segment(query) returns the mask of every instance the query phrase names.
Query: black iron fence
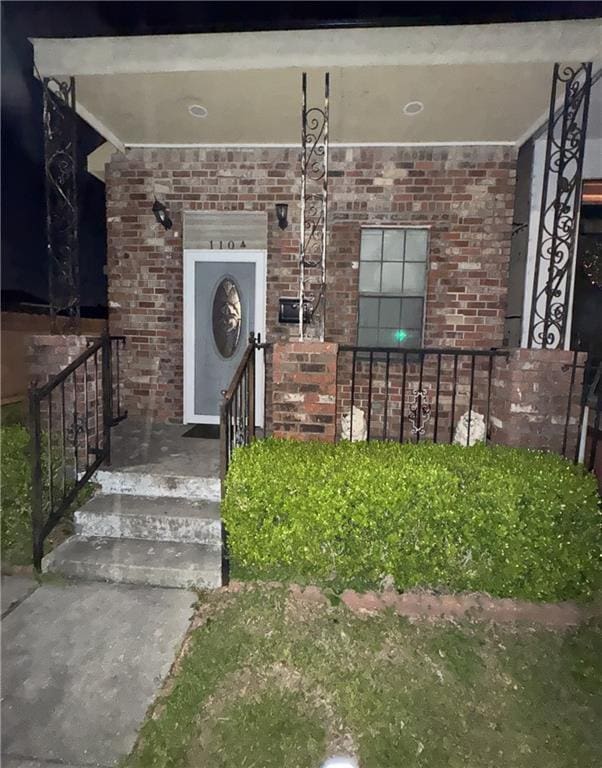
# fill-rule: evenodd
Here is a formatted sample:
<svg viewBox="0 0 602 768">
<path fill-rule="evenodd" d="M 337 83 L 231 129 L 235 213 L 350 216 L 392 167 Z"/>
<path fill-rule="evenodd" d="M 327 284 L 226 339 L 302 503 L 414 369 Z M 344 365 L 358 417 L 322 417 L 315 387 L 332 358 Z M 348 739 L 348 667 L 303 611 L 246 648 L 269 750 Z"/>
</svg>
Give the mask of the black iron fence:
<svg viewBox="0 0 602 768">
<path fill-rule="evenodd" d="M 337 367 L 337 411 L 343 417 L 339 425 L 338 438 L 349 439 L 413 441 L 427 439 L 437 442 L 460 442 L 468 444 L 490 437 L 491 398 L 494 359 L 509 356 L 506 350 L 476 350 L 433 348 L 407 349 L 340 345 Z"/>
<path fill-rule="evenodd" d="M 505 362 L 511 352 L 501 349 L 481 350 L 426 348 L 410 349 L 340 345 L 337 365 L 337 438 L 357 440 L 393 440 L 401 442 L 426 440 L 470 445 L 483 440 L 533 447 L 545 445 L 549 449 L 585 466 L 602 478 L 602 451 L 597 450 L 600 443 L 602 403 L 602 363 L 591 356 L 586 359 L 583 353 L 573 352 L 570 363 L 535 361 L 519 367 L 522 378 L 514 382 L 505 377 Z M 533 372 L 537 385 L 528 379 L 531 366 L 545 366 Z"/>
<path fill-rule="evenodd" d="M 29 391 L 29 419 L 30 423 L 32 494 L 31 503 L 34 567 L 40 571 L 46 538 L 73 504 L 79 492 L 103 462 L 110 463 L 111 447 L 111 428 L 128 416 L 121 403 L 120 351 L 125 345 L 125 336 L 104 336 L 94 342 L 68 366 L 42 386 L 32 386 Z"/>
</svg>

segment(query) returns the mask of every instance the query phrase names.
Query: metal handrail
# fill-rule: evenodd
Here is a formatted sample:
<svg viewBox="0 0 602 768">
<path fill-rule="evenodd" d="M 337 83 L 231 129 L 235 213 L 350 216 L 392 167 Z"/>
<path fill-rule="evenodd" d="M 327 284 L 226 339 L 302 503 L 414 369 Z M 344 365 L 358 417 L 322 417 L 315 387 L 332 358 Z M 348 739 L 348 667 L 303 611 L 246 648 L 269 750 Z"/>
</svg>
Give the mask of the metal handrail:
<svg viewBox="0 0 602 768">
<path fill-rule="evenodd" d="M 94 341 L 73 361 L 41 387 L 33 382 L 29 390 L 29 413 L 31 480 L 31 509 L 34 568 L 41 570 L 45 539 L 69 509 L 83 487 L 103 462 L 110 463 L 111 451 L 111 428 L 127 417 L 127 411 L 121 411 L 119 349 L 125 346 L 125 337 L 106 335 Z M 54 393 L 58 395 L 57 414 L 54 413 Z M 55 430 L 57 418 L 60 414 L 59 431 Z M 117 361 L 113 367 L 113 350 Z"/>
<path fill-rule="evenodd" d="M 238 386 L 244 374 L 244 371 L 248 363 L 250 356 L 254 353 L 255 347 L 254 341 L 250 338 L 246 349 L 233 377 L 228 389 L 222 392 L 224 401 L 227 402 L 231 401 Z"/>
<path fill-rule="evenodd" d="M 264 349 L 270 345 L 261 342 L 260 337 L 251 333 L 248 338 L 248 343 L 240 362 L 227 389 L 222 391 L 223 399 L 220 408 L 220 477 L 223 486 L 234 448 L 240 445 L 248 445 L 255 436 L 255 387 L 256 363 L 255 354 L 257 349 Z"/>
<path fill-rule="evenodd" d="M 226 477 L 234 449 L 240 446 L 249 445 L 255 438 L 256 433 L 255 410 L 256 382 L 256 350 L 264 350 L 272 345 L 261 342 L 260 337 L 251 333 L 248 338 L 248 343 L 230 384 L 227 389 L 222 391 L 223 399 L 220 408 L 220 466 L 221 496 L 224 497 Z M 222 521 L 222 583 L 227 585 L 229 578 L 228 534 Z"/>
</svg>

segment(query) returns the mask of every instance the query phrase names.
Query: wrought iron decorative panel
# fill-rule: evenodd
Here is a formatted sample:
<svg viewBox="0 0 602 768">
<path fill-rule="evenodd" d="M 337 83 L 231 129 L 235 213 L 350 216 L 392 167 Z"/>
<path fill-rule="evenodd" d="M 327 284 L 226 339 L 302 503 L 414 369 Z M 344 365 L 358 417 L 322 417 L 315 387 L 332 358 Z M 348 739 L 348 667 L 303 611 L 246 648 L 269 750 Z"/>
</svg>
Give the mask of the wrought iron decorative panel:
<svg viewBox="0 0 602 768">
<path fill-rule="evenodd" d="M 328 185 L 329 73 L 325 73 L 324 90 L 324 108 L 307 107 L 307 73 L 302 74 L 302 130 L 300 268 L 299 291 L 299 327 L 300 339 L 304 338 L 306 320 L 304 310 L 305 303 L 308 299 L 310 306 L 310 319 L 314 322 L 316 334 L 320 340 L 324 340 L 324 313 L 326 270 Z"/>
<path fill-rule="evenodd" d="M 580 203 L 582 170 L 591 84 L 591 63 L 582 63 L 576 66 L 555 64 L 553 76 L 544 170 L 541 208 L 534 275 L 529 334 L 529 347 L 563 348 L 567 334 L 568 313 L 573 276 L 573 269 Z M 556 113 L 556 100 L 564 87 L 562 108 Z"/>
<path fill-rule="evenodd" d="M 225 358 L 230 358 L 236 351 L 240 338 L 242 322 L 242 309 L 239 289 L 233 277 L 225 277 L 219 284 L 215 292 L 212 309 L 212 331 L 216 346 L 220 354 Z"/>
<path fill-rule="evenodd" d="M 426 426 L 430 419 L 432 407 L 428 387 L 421 389 L 415 389 L 412 393 L 409 407 L 408 418 L 412 425 L 411 431 L 414 436 L 424 435 Z"/>
<path fill-rule="evenodd" d="M 79 326 L 80 308 L 80 293 L 78 239 L 77 164 L 75 94 L 75 82 L 73 77 L 66 81 L 55 78 L 43 78 L 44 104 L 44 128 L 47 246 L 49 262 L 49 304 L 53 330 L 56 330 L 56 316 L 67 316 L 69 328 L 75 329 Z"/>
</svg>

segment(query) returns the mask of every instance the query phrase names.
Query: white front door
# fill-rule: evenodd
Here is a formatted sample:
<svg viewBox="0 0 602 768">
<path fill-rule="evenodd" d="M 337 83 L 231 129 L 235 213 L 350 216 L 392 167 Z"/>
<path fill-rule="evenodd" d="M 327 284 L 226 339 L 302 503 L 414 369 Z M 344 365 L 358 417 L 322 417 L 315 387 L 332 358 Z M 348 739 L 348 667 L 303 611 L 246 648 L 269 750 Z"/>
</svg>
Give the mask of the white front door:
<svg viewBox="0 0 602 768">
<path fill-rule="evenodd" d="M 265 335 L 266 251 L 236 250 L 184 250 L 184 423 L 218 424 L 222 392 L 228 388 L 243 355 L 250 333 Z M 257 356 L 256 409 L 256 424 L 263 427 L 264 381 L 262 356 Z"/>
</svg>

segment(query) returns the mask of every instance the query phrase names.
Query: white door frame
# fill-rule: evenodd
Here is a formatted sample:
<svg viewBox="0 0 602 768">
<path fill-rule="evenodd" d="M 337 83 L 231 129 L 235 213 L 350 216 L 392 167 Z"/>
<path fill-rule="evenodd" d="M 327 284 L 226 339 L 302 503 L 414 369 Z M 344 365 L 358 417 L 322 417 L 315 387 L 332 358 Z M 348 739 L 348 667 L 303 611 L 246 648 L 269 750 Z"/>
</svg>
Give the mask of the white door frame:
<svg viewBox="0 0 602 768">
<path fill-rule="evenodd" d="M 220 416 L 194 414 L 195 371 L 195 314 L 196 310 L 195 299 L 195 265 L 199 262 L 245 262 L 255 263 L 255 334 L 260 333 L 265 339 L 266 309 L 266 287 L 267 275 L 266 270 L 267 250 L 185 249 L 183 259 L 183 361 L 184 383 L 184 404 L 183 423 L 198 423 L 219 424 Z M 265 384 L 263 355 L 256 355 L 256 402 L 255 409 L 257 426 L 263 427 L 264 413 L 264 388 Z M 246 340 L 241 339 L 241 344 L 246 344 Z"/>
</svg>

